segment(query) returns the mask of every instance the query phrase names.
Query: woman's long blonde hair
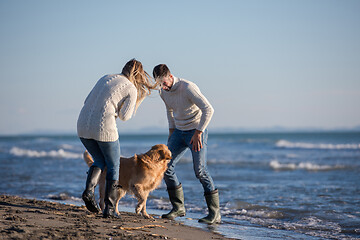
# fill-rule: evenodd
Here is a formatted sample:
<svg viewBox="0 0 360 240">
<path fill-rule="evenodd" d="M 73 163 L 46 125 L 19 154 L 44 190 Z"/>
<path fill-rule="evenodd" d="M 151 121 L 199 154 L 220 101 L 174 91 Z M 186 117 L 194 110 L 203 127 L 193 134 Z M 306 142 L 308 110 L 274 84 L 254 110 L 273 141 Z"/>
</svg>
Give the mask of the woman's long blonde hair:
<svg viewBox="0 0 360 240">
<path fill-rule="evenodd" d="M 129 81 L 133 83 L 137 90 L 137 99 L 135 109 L 136 113 L 137 109 L 145 98 L 145 97 L 150 95 L 151 94 L 151 90 L 156 89 L 157 89 L 158 84 L 156 83 L 152 83 L 151 78 L 147 72 L 143 70 L 143 67 L 141 62 L 136 60 L 137 59 L 131 59 L 131 60 L 127 62 L 122 70 L 122 74 L 127 77 Z"/>
</svg>

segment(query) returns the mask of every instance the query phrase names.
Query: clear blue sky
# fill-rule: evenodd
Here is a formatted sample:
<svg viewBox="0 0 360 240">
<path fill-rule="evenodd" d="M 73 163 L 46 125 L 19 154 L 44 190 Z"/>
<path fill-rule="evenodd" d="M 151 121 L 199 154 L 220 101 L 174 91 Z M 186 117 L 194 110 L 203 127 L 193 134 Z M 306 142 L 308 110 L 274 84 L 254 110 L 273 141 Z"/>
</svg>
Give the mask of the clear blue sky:
<svg viewBox="0 0 360 240">
<path fill-rule="evenodd" d="M 0 134 L 15 134 L 43 130 L 51 130 L 75 133 L 77 117 L 86 96 L 99 78 L 107 73 L 119 73 L 126 62 L 134 57 L 141 61 L 150 74 L 154 66 L 160 63 L 166 63 L 174 75 L 195 82 L 215 108 L 215 113 L 209 128 L 233 127 L 250 128 L 279 126 L 288 127 L 315 127 L 328 128 L 360 126 L 360 1 L 342 0 L 317 0 L 209 1 L 54 1 L 43 0 L 21 1 L 0 0 Z M 148 127 L 167 128 L 165 107 L 155 91 L 140 107 L 136 116 L 127 122 L 119 122 L 119 131 L 130 131 Z"/>
</svg>

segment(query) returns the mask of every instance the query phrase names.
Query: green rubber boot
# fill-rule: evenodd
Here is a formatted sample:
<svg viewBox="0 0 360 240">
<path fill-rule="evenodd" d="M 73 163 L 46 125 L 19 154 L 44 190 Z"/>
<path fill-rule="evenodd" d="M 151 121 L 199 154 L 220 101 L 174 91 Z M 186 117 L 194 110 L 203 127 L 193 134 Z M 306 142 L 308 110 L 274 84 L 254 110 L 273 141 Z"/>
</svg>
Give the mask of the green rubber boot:
<svg viewBox="0 0 360 240">
<path fill-rule="evenodd" d="M 99 181 L 102 170 L 100 168 L 93 166 L 91 166 L 88 172 L 87 180 L 86 183 L 86 187 L 82 195 L 82 198 L 85 203 L 86 207 L 89 211 L 94 213 L 98 213 L 100 210 L 97 203 L 96 203 L 94 194 L 94 190 Z"/>
<path fill-rule="evenodd" d="M 119 216 L 116 212 L 116 207 L 118 195 L 118 189 L 122 187 L 118 185 L 118 181 L 114 180 L 106 180 L 106 189 L 104 201 L 105 203 L 105 208 L 103 214 L 103 218 L 114 218 L 121 219 L 120 214 Z"/>
<path fill-rule="evenodd" d="M 162 215 L 162 218 L 171 219 L 171 220 L 177 217 L 180 217 L 185 216 L 186 213 L 184 205 L 184 196 L 182 186 L 181 184 L 174 189 L 168 189 L 169 198 L 171 203 L 173 207 L 173 209 L 167 214 Z"/>
<path fill-rule="evenodd" d="M 221 221 L 221 217 L 219 203 L 219 194 L 217 189 L 205 195 L 204 194 L 208 208 L 209 213 L 208 216 L 205 217 L 201 219 L 199 219 L 199 222 L 202 223 L 213 224 L 222 222 Z"/>
</svg>

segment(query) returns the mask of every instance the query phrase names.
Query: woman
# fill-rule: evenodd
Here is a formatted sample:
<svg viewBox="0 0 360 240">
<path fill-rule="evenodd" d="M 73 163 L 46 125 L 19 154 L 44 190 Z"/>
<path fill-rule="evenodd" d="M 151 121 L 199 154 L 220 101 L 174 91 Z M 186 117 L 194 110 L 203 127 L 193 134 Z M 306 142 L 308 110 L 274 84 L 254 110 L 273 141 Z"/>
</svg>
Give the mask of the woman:
<svg viewBox="0 0 360 240">
<path fill-rule="evenodd" d="M 82 197 L 88 210 L 96 213 L 100 211 L 94 196 L 94 190 L 99 180 L 101 172 L 107 167 L 105 200 L 105 208 L 103 213 L 103 217 L 118 217 L 115 211 L 115 207 L 117 192 L 119 175 L 120 155 L 120 148 L 119 137 L 116 122 L 117 117 L 124 121 L 129 120 L 137 109 L 146 96 L 150 95 L 151 92 L 156 86 L 150 82 L 150 77 L 143 69 L 142 63 L 132 58 L 124 67 L 121 74 L 106 75 L 99 80 L 85 100 L 84 105 L 80 113 L 77 124 L 77 131 L 81 141 L 85 147 L 94 159 L 94 164 L 89 168 L 86 184 L 86 188 L 82 195 Z"/>
</svg>

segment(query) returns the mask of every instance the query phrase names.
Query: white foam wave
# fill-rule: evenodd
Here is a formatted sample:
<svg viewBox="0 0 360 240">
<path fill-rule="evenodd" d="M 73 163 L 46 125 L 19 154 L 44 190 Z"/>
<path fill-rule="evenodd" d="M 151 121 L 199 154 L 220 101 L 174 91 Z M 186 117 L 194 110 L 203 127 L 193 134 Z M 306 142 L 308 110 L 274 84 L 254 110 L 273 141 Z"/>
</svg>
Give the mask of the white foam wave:
<svg viewBox="0 0 360 240">
<path fill-rule="evenodd" d="M 74 149 L 74 146 L 69 144 L 62 144 L 60 147 L 64 149 L 71 150 L 69 149 Z"/>
<path fill-rule="evenodd" d="M 306 217 L 297 222 L 289 223 L 284 223 L 279 226 L 283 225 L 282 228 L 284 228 L 288 230 L 294 230 L 308 234 L 317 237 L 325 238 L 348 239 L 352 239 L 348 237 L 341 234 L 342 229 L 340 225 L 338 223 L 332 222 L 328 220 L 323 220 L 313 216 L 309 217 Z"/>
<path fill-rule="evenodd" d="M 242 209 L 241 212 L 242 215 L 246 215 L 250 217 L 263 218 L 271 218 L 276 219 L 283 218 L 283 213 L 276 211 L 258 210 L 250 210 Z"/>
<path fill-rule="evenodd" d="M 83 200 L 80 198 L 75 197 L 70 195 L 67 193 L 60 193 L 58 194 L 48 194 L 46 198 L 53 200 L 58 200 L 62 201 L 69 200 L 76 201 L 78 202 Z"/>
<path fill-rule="evenodd" d="M 345 166 L 341 165 L 321 165 L 315 164 L 308 162 L 301 162 L 297 164 L 295 163 L 280 163 L 276 160 L 274 160 L 269 163 L 270 167 L 276 170 L 296 170 L 301 169 L 311 171 L 325 171 L 339 169 L 345 168 Z"/>
<path fill-rule="evenodd" d="M 172 208 L 171 204 L 165 199 L 151 199 L 152 203 L 154 204 L 156 209 L 165 210 L 171 210 Z"/>
<path fill-rule="evenodd" d="M 305 216 L 297 220 L 289 222 L 281 220 L 288 214 L 284 212 L 269 209 L 249 210 L 243 209 L 231 210 L 227 208 L 221 211 L 224 216 L 228 216 L 235 219 L 248 221 L 254 224 L 265 226 L 269 228 L 294 231 L 302 233 L 316 237 L 326 238 L 343 239 L 354 239 L 346 235 L 342 234 L 342 228 L 338 223 L 334 222 L 329 219 L 321 219 L 314 216 L 307 217 Z"/>
<path fill-rule="evenodd" d="M 12 147 L 14 148 L 11 148 L 10 153 L 11 154 L 18 157 L 22 157 L 39 158 L 45 157 L 58 158 L 82 158 L 82 154 L 73 153 L 65 151 L 63 149 L 47 151 L 40 151 L 25 149 L 20 148 L 16 147 Z"/>
<path fill-rule="evenodd" d="M 319 144 L 300 142 L 292 142 L 284 140 L 278 140 L 280 141 L 276 142 L 276 147 L 283 148 L 291 148 L 310 149 L 325 149 L 344 150 L 348 149 L 351 150 L 355 150 L 360 149 L 360 144 L 355 143 L 349 144 L 337 144 L 317 143 Z"/>
</svg>

